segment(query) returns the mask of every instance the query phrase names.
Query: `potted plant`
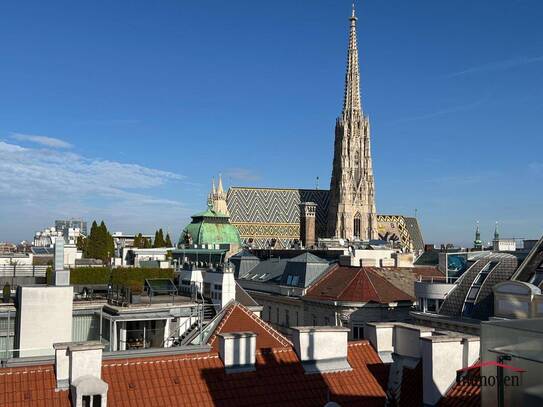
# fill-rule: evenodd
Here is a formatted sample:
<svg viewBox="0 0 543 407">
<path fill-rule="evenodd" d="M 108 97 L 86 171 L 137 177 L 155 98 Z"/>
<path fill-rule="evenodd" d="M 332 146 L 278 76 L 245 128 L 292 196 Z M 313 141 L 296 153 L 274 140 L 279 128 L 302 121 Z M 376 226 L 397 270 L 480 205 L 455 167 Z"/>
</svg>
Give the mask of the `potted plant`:
<svg viewBox="0 0 543 407">
<path fill-rule="evenodd" d="M 11 289 L 9 283 L 6 283 L 3 288 L 3 303 L 9 303 L 10 301 L 11 293 Z"/>
<path fill-rule="evenodd" d="M 130 288 L 130 303 L 133 304 L 140 304 L 143 290 L 141 286 L 142 285 L 131 285 Z"/>
</svg>

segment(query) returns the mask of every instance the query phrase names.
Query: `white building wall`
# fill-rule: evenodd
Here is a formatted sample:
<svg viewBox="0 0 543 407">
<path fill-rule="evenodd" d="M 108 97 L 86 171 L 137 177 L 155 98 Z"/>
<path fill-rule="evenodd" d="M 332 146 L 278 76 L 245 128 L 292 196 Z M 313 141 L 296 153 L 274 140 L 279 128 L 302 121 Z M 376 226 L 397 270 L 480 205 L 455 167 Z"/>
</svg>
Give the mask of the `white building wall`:
<svg viewBox="0 0 543 407">
<path fill-rule="evenodd" d="M 48 286 L 50 287 L 19 287 L 18 328 L 18 346 L 21 357 L 30 356 L 49 355 L 54 354 L 53 343 L 72 341 L 72 324 L 73 290 L 72 286 L 60 287 Z"/>
</svg>

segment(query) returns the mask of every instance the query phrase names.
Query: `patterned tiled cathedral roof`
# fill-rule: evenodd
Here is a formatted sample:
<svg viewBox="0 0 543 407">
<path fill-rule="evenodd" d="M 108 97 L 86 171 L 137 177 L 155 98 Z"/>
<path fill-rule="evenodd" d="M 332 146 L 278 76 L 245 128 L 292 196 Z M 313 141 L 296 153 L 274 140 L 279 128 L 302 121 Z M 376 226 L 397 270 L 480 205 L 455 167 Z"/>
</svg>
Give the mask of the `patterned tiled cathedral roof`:
<svg viewBox="0 0 543 407">
<path fill-rule="evenodd" d="M 246 242 L 251 239 L 254 246 L 261 248 L 266 247 L 272 239 L 276 239 L 276 247 L 288 247 L 296 240 L 300 240 L 300 203 L 305 202 L 313 202 L 317 204 L 316 217 L 316 231 L 319 238 L 325 235 L 329 196 L 329 191 L 325 190 L 244 187 L 231 187 L 228 192 L 227 197 L 228 210 L 231 216 L 230 220 L 238 229 L 242 239 Z"/>
<path fill-rule="evenodd" d="M 227 204 L 230 215 L 230 222 L 238 228 L 242 240 L 246 243 L 251 239 L 254 247 L 259 248 L 267 248 L 272 239 L 276 240 L 276 248 L 288 248 L 296 240 L 300 240 L 300 202 L 313 202 L 317 204 L 316 215 L 316 232 L 318 237 L 326 237 L 326 229 L 330 190 L 244 187 L 232 187 L 228 189 Z M 398 241 L 405 247 L 409 247 L 415 250 L 422 250 L 424 246 L 421 232 L 416 218 L 410 218 L 399 215 L 377 215 L 379 238 L 387 240 Z"/>
<path fill-rule="evenodd" d="M 245 187 L 231 187 L 228 192 L 227 198 L 228 208 L 231 215 L 231 222 L 236 223 L 269 223 L 288 224 L 300 222 L 300 210 L 299 205 L 303 202 L 313 202 L 317 204 L 317 214 L 316 212 L 317 223 L 324 224 L 326 223 L 329 195 L 329 190 L 263 188 Z"/>
</svg>

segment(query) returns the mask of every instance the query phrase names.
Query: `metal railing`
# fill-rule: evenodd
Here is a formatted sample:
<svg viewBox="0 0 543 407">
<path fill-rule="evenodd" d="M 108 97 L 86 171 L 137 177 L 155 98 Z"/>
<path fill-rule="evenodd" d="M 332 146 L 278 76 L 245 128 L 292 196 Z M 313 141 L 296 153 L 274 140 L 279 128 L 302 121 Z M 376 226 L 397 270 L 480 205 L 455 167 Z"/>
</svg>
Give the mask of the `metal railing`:
<svg viewBox="0 0 543 407">
<path fill-rule="evenodd" d="M 8 265 L 0 265 L 0 277 L 45 277 L 47 269 L 50 266 L 44 265 L 23 265 L 12 264 Z"/>
<path fill-rule="evenodd" d="M 460 278 L 458 277 L 434 276 L 425 276 L 419 275 L 418 282 L 430 283 L 431 284 L 435 283 L 448 284 L 453 284 Z"/>
</svg>

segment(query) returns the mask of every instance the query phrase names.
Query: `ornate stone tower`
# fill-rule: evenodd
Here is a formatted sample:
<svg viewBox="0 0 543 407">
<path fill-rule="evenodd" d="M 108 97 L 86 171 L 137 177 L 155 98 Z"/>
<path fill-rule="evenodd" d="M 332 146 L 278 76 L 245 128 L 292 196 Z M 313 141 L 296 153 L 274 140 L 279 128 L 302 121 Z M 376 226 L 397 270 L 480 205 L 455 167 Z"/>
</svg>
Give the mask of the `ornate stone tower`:
<svg viewBox="0 0 543 407">
<path fill-rule="evenodd" d="M 316 219 L 315 219 L 317 204 L 313 202 L 302 202 L 300 205 L 300 232 L 302 243 L 306 248 L 310 248 L 315 245 L 316 241 Z"/>
<path fill-rule="evenodd" d="M 336 121 L 333 167 L 330 190 L 330 201 L 328 219 L 328 233 L 330 237 L 366 240 L 375 239 L 377 235 L 376 228 L 377 227 L 374 191 L 374 181 L 370 145 L 370 126 L 368 117 L 364 115 L 361 105 L 360 88 L 360 80 L 356 28 L 357 19 L 353 5 L 352 15 L 350 19 L 350 29 L 343 111 Z"/>
<path fill-rule="evenodd" d="M 223 189 L 222 178 L 219 173 L 218 184 L 217 188 L 215 188 L 215 182 L 213 178 L 212 183 L 212 190 L 209 195 L 208 202 L 214 211 L 230 216 L 229 215 L 226 198 L 227 196 Z"/>
</svg>

